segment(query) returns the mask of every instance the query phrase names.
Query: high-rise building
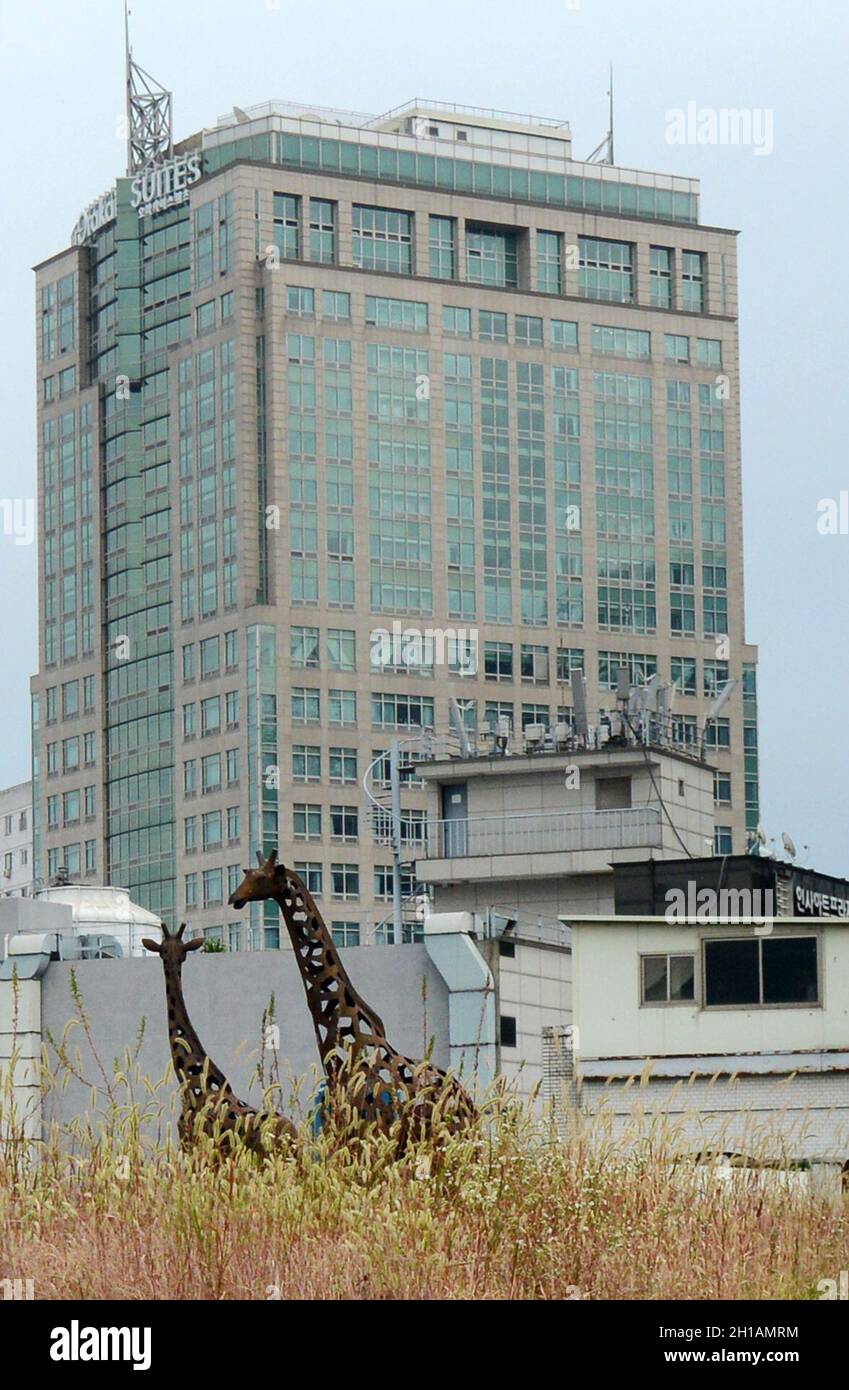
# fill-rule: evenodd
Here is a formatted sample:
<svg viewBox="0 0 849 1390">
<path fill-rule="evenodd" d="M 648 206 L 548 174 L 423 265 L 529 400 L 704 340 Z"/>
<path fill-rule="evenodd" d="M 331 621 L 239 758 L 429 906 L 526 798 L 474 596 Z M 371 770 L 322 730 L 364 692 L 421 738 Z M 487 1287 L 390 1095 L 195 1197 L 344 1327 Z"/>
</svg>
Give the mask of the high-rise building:
<svg viewBox="0 0 849 1390">
<path fill-rule="evenodd" d="M 225 899 L 259 845 L 301 868 L 341 942 L 365 941 L 391 913 L 392 856 L 366 817 L 360 779 L 377 754 L 418 727 L 446 730 L 454 697 L 470 730 L 510 717 L 515 729 L 571 719 L 570 673 L 585 670 L 591 714 L 613 703 L 618 668 L 639 684 L 655 672 L 678 687 L 673 717 L 680 739 L 695 738 L 712 696 L 732 677 L 737 686 L 708 733 L 715 778 L 717 852 L 740 852 L 757 821 L 756 654 L 744 634 L 735 232 L 702 224 L 696 180 L 573 159 L 568 123 L 418 101 L 378 118 L 277 103 L 240 111 L 179 144 L 130 145 L 129 175 L 83 213 L 70 246 L 36 268 L 39 322 L 40 671 L 33 684 L 36 871 L 117 883 L 155 912 L 179 916 L 242 949 L 278 945 L 278 909 L 233 921 Z M 425 789 L 410 780 L 403 795 L 410 838 L 425 815 Z M 393 625 L 435 635 L 392 641 Z"/>
</svg>

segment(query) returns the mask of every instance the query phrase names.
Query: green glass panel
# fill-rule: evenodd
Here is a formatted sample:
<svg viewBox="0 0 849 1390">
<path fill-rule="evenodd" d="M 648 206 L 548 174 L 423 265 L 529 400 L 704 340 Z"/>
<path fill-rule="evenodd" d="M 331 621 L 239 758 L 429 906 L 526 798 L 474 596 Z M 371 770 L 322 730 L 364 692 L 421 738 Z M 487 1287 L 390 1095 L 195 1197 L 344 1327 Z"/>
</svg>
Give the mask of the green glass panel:
<svg viewBox="0 0 849 1390">
<path fill-rule="evenodd" d="M 529 196 L 529 178 L 528 171 L 513 169 L 509 171 L 510 177 L 510 196 L 526 200 Z"/>
<path fill-rule="evenodd" d="M 455 189 L 462 191 L 473 191 L 473 165 L 468 161 L 461 161 L 459 160 L 454 162 L 455 178 Z"/>
<path fill-rule="evenodd" d="M 418 177 L 417 181 L 421 184 L 428 186 L 434 186 L 436 179 L 436 161 L 434 156 L 419 154 L 416 157 L 417 161 Z"/>
<path fill-rule="evenodd" d="M 359 146 L 349 142 L 342 142 L 340 149 L 340 167 L 343 172 L 354 173 L 359 172 Z"/>
<path fill-rule="evenodd" d="M 320 168 L 319 141 L 317 138 L 304 136 L 301 141 L 301 161 L 304 166 L 310 168 Z"/>
<path fill-rule="evenodd" d="M 534 200 L 544 202 L 548 200 L 548 183 L 547 176 L 544 172 L 538 171 L 531 171 L 529 182 L 529 195 Z"/>
</svg>

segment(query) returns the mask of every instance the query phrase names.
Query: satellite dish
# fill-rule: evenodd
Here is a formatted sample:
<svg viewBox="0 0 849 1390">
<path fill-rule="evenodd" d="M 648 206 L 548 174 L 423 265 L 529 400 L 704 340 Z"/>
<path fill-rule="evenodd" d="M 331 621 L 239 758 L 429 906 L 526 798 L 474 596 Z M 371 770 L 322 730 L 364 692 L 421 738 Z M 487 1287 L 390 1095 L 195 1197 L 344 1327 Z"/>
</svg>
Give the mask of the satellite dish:
<svg viewBox="0 0 849 1390">
<path fill-rule="evenodd" d="M 797 853 L 795 845 L 791 838 L 786 832 L 782 832 L 782 842 L 784 849 L 791 859 L 795 858 Z"/>
<path fill-rule="evenodd" d="M 239 124 L 249 122 L 250 118 L 246 112 L 241 108 L 234 105 L 233 112 Z"/>
</svg>

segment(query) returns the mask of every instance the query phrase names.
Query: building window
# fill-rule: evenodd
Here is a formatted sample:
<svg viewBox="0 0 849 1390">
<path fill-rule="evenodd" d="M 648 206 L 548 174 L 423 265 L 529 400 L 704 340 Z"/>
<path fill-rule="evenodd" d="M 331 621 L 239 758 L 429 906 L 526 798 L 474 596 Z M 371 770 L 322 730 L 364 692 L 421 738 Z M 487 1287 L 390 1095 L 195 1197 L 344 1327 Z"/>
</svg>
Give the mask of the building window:
<svg viewBox="0 0 849 1390">
<path fill-rule="evenodd" d="M 730 774 L 718 771 L 714 771 L 714 803 L 728 805 L 732 804 L 731 778 Z"/>
<path fill-rule="evenodd" d="M 335 321 L 349 321 L 351 316 L 350 309 L 350 294 L 346 292 L 324 290 L 322 298 L 322 315 L 324 319 Z"/>
<path fill-rule="evenodd" d="M 299 782 L 319 782 L 321 778 L 321 750 L 320 746 L 294 744 L 292 748 L 292 770 L 293 780 Z"/>
<path fill-rule="evenodd" d="M 653 307 L 672 308 L 672 285 L 673 253 L 670 248 L 653 246 L 650 249 L 650 302 Z"/>
<path fill-rule="evenodd" d="M 201 731 L 201 736 L 208 736 L 219 733 L 221 729 L 221 706 L 220 697 L 215 696 L 200 701 Z"/>
<path fill-rule="evenodd" d="M 500 1043 L 502 1047 L 516 1048 L 517 1044 L 517 1021 L 514 1016 L 500 1015 Z"/>
<path fill-rule="evenodd" d="M 310 260 L 324 264 L 333 264 L 335 260 L 335 205 L 330 201 L 319 199 L 310 199 Z"/>
<path fill-rule="evenodd" d="M 520 650 L 520 661 L 521 679 L 523 683 L 547 685 L 549 681 L 549 651 L 547 647 L 530 644 L 522 644 Z"/>
<path fill-rule="evenodd" d="M 329 773 L 331 782 L 342 784 L 357 784 L 357 749 L 335 746 L 331 746 L 329 753 Z"/>
<path fill-rule="evenodd" d="M 551 320 L 551 346 L 555 349 L 567 351 L 578 351 L 578 322 Z"/>
<path fill-rule="evenodd" d="M 201 768 L 202 790 L 205 795 L 220 790 L 222 784 L 221 777 L 221 755 L 217 753 L 201 758 Z"/>
<path fill-rule="evenodd" d="M 496 229 L 468 223 L 466 231 L 467 278 L 471 283 L 502 287 L 518 287 L 518 234 L 514 231 Z"/>
<path fill-rule="evenodd" d="M 290 660 L 293 668 L 318 668 L 320 664 L 319 635 L 319 629 L 315 627 L 293 626 L 290 632 Z"/>
<path fill-rule="evenodd" d="M 562 290 L 562 237 L 560 233 L 545 231 L 537 231 L 537 289 L 542 293 L 560 294 Z"/>
<path fill-rule="evenodd" d="M 286 307 L 287 313 L 304 317 L 313 317 L 315 309 L 314 290 L 310 288 L 289 285 L 286 292 Z"/>
<path fill-rule="evenodd" d="M 543 319 L 535 316 L 515 315 L 515 340 L 518 345 L 543 346 Z"/>
<path fill-rule="evenodd" d="M 705 258 L 703 253 L 685 251 L 682 255 L 682 309 L 698 312 L 704 312 L 704 266 Z"/>
<path fill-rule="evenodd" d="M 274 241 L 282 259 L 298 259 L 300 252 L 300 235 L 299 231 L 300 217 L 300 199 L 294 196 L 275 193 L 273 199 Z"/>
<path fill-rule="evenodd" d="M 587 237 L 579 237 L 579 292 L 583 297 L 629 304 L 634 301 L 634 286 L 633 267 L 634 249 L 633 244 Z"/>
<path fill-rule="evenodd" d="M 216 636 L 200 641 L 200 671 L 202 679 L 220 674 L 220 647 L 219 638 Z"/>
<path fill-rule="evenodd" d="M 223 870 L 218 868 L 203 871 L 202 879 L 203 887 L 203 904 L 204 908 L 223 905 Z"/>
<path fill-rule="evenodd" d="M 402 274 L 412 274 L 413 215 L 407 212 L 363 205 L 354 205 L 352 211 L 352 223 L 353 263 L 360 268 Z"/>
<path fill-rule="evenodd" d="M 454 218 L 431 215 L 429 219 L 429 251 L 430 275 L 435 278 L 453 281 L 456 272 L 455 259 L 456 231 L 456 223 Z"/>
<path fill-rule="evenodd" d="M 320 691 L 314 689 L 301 687 L 292 687 L 292 721 L 298 723 L 319 722 L 321 717 L 320 702 Z"/>
<path fill-rule="evenodd" d="M 508 342 L 508 322 L 506 313 L 486 310 L 479 310 L 479 338 L 483 341 L 489 341 Z"/>
<path fill-rule="evenodd" d="M 696 681 L 696 658 L 680 657 L 671 659 L 671 678 L 679 693 L 683 695 L 693 695 L 697 694 Z"/>
<path fill-rule="evenodd" d="M 690 360 L 690 342 L 689 337 L 683 335 L 665 334 L 664 337 L 666 361 L 682 364 L 687 364 Z"/>
<path fill-rule="evenodd" d="M 216 317 L 216 303 L 214 299 L 198 306 L 196 312 L 196 330 L 199 334 L 210 330 L 215 327 Z"/>
<path fill-rule="evenodd" d="M 331 838 L 336 841 L 349 842 L 356 842 L 358 838 L 358 810 L 354 807 L 336 804 L 330 807 Z"/>
<path fill-rule="evenodd" d="M 340 863 L 331 863 L 331 896 L 335 901 L 355 900 L 359 898 L 359 869 L 356 864 Z"/>
<path fill-rule="evenodd" d="M 328 629 L 327 634 L 327 653 L 329 667 L 334 670 L 351 671 L 356 670 L 356 636 L 354 630 Z"/>
<path fill-rule="evenodd" d="M 323 889 L 323 867 L 320 862 L 308 861 L 295 861 L 294 868 L 296 873 L 300 876 L 309 892 L 316 898 L 321 898 Z"/>
<path fill-rule="evenodd" d="M 365 307 L 365 321 L 367 325 L 388 328 L 416 331 L 426 331 L 428 327 L 428 307 L 426 303 L 384 297 L 366 296 Z"/>
<path fill-rule="evenodd" d="M 486 680 L 507 681 L 513 681 L 513 644 L 491 641 L 486 641 L 484 651 L 484 671 Z"/>
<path fill-rule="evenodd" d="M 714 829 L 714 852 L 718 855 L 730 855 L 733 851 L 733 834 L 732 827 L 723 825 L 717 825 Z"/>
<path fill-rule="evenodd" d="M 360 946 L 360 924 L 352 921 L 341 921 L 333 920 L 331 924 L 331 931 L 334 942 L 338 947 Z"/>
<path fill-rule="evenodd" d="M 696 338 L 696 359 L 698 366 L 719 368 L 722 364 L 722 345 L 720 340 Z"/>
<path fill-rule="evenodd" d="M 662 1004 L 695 1001 L 695 959 L 694 955 L 653 954 L 641 956 L 641 998 L 643 1004 Z"/>
<path fill-rule="evenodd" d="M 789 1005 L 810 1005 L 819 1003 L 818 956 L 816 936 L 794 936 L 755 937 L 729 940 L 705 940 L 704 945 L 704 1003 L 706 1007 Z"/>
<path fill-rule="evenodd" d="M 466 338 L 471 337 L 471 309 L 455 306 L 443 306 L 443 332 L 448 335 Z"/>
<path fill-rule="evenodd" d="M 220 848 L 223 842 L 222 831 L 222 811 L 215 811 L 202 815 L 202 844 L 205 851 L 212 849 Z"/>
<path fill-rule="evenodd" d="M 322 806 L 315 804 L 293 803 L 293 815 L 294 837 L 298 840 L 320 840 L 322 836 Z"/>
<path fill-rule="evenodd" d="M 651 336 L 648 331 L 599 325 L 592 325 L 592 350 L 600 354 L 616 356 L 639 360 L 649 360 L 651 355 Z"/>
</svg>

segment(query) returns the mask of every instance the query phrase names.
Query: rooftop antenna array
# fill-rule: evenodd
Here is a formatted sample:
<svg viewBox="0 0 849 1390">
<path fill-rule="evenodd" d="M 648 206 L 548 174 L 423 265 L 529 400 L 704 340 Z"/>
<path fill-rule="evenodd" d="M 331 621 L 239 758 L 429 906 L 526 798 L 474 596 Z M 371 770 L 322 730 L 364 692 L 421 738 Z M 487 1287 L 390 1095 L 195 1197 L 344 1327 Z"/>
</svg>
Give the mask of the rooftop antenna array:
<svg viewBox="0 0 849 1390">
<path fill-rule="evenodd" d="M 129 6 L 125 0 L 126 119 L 127 123 L 127 175 L 131 176 L 148 169 L 159 162 L 170 159 L 173 154 L 172 94 L 163 88 L 134 61 L 129 34 Z"/>
<path fill-rule="evenodd" d="M 587 162 L 605 163 L 610 165 L 614 165 L 614 93 L 613 70 L 611 63 L 609 71 L 609 87 L 608 91 L 609 103 L 609 121 L 607 134 L 603 140 L 588 157 Z"/>
</svg>

